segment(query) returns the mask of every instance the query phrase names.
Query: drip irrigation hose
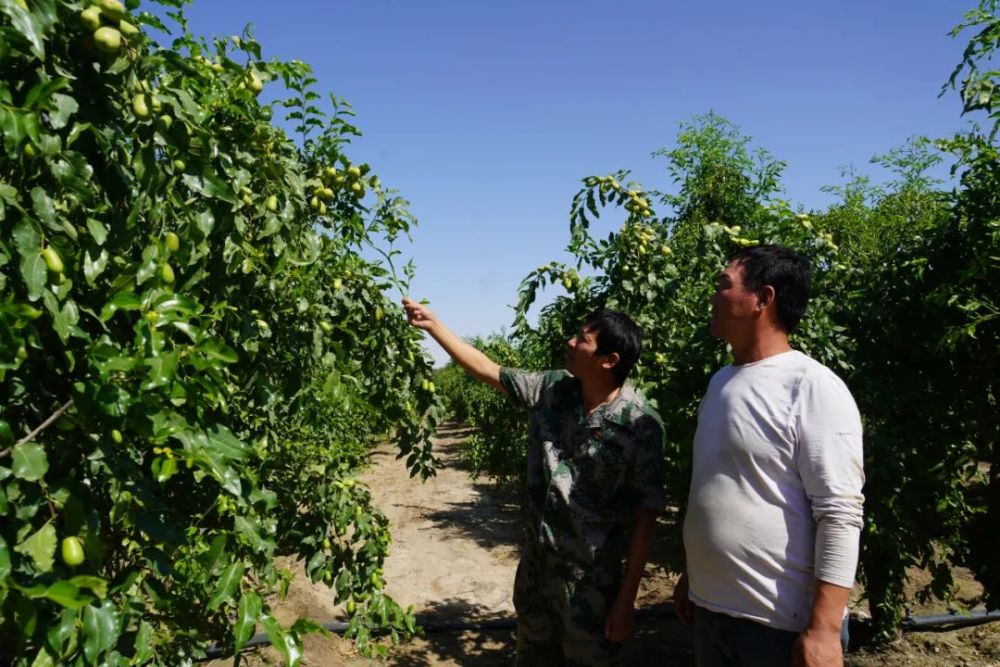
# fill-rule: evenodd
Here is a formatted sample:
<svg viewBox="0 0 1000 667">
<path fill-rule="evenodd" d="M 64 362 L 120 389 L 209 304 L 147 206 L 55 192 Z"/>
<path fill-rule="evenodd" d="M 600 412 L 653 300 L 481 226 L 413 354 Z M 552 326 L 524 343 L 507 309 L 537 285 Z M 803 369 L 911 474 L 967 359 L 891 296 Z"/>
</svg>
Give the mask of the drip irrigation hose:
<svg viewBox="0 0 1000 667">
<path fill-rule="evenodd" d="M 902 623 L 903 631 L 943 632 L 991 622 L 1000 621 L 1000 610 L 992 611 L 975 611 L 964 613 L 953 612 L 946 614 L 919 616 L 907 616 Z M 417 621 L 425 634 L 470 631 L 513 630 L 516 626 L 515 618 L 495 618 L 493 619 L 449 621 L 437 621 L 433 620 Z M 676 618 L 676 613 L 673 604 L 662 603 L 638 609 L 635 614 L 636 619 L 655 619 Z M 862 634 L 869 630 L 870 622 L 866 619 L 859 619 L 851 617 L 851 635 Z M 243 650 L 271 643 L 265 633 L 259 633 L 244 644 Z M 322 627 L 335 634 L 342 634 L 347 630 L 348 624 L 342 621 L 324 623 Z M 227 654 L 225 650 L 214 645 L 207 652 L 209 658 L 223 657 Z M 373 629 L 372 636 L 378 636 L 387 632 Z"/>
<path fill-rule="evenodd" d="M 904 631 L 936 631 L 940 632 L 987 623 L 1000 620 L 1000 609 L 991 611 L 973 611 L 964 613 L 952 612 L 946 614 L 919 616 L 915 617 L 909 616 L 903 619 L 902 626 Z"/>
</svg>

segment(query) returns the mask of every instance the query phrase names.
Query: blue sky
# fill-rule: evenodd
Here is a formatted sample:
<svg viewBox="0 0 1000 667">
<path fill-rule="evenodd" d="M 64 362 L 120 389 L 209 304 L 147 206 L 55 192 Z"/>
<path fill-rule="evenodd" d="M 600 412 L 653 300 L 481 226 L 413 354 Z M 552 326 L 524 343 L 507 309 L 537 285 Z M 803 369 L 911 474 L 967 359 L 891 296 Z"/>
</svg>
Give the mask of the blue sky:
<svg viewBox="0 0 1000 667">
<path fill-rule="evenodd" d="M 943 136 L 963 127 L 957 95 L 936 96 L 961 54 L 966 39 L 947 36 L 973 0 L 841 0 L 835 3 L 800 0 L 633 1 L 537 0 L 418 2 L 368 0 L 363 2 L 197 0 L 187 9 L 194 33 L 212 36 L 237 34 L 250 22 L 267 58 L 299 59 L 313 65 L 320 90 L 348 99 L 364 134 L 348 152 L 354 161 L 368 161 L 383 180 L 409 200 L 420 223 L 405 254 L 418 264 L 412 295 L 430 299 L 440 317 L 463 337 L 509 327 L 519 281 L 538 264 L 565 259 L 570 200 L 585 176 L 628 167 L 647 188 L 670 189 L 664 161 L 649 156 L 656 148 L 672 145 L 680 121 L 713 110 L 736 122 L 755 142 L 789 164 L 783 179 L 787 198 L 806 207 L 821 207 L 831 201 L 820 186 L 841 183 L 840 168 L 850 165 L 878 176 L 868 158 L 902 144 L 911 135 Z"/>
</svg>

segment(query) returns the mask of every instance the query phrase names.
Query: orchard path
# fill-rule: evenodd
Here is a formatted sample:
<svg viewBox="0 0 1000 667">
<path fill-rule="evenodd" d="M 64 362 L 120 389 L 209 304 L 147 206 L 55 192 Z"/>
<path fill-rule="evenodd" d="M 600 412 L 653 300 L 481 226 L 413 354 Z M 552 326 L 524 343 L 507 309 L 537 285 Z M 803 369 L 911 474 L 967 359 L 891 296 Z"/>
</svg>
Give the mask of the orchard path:
<svg viewBox="0 0 1000 667">
<path fill-rule="evenodd" d="M 442 460 L 436 476 L 423 483 L 410 477 L 392 444 L 383 444 L 372 451 L 370 466 L 360 477 L 371 488 L 375 501 L 390 519 L 393 542 L 385 566 L 386 591 L 403 606 L 412 605 L 422 621 L 456 621 L 514 617 L 511 594 L 518 555 L 520 532 L 516 494 L 497 490 L 486 480 L 472 480 L 460 458 L 461 445 L 471 432 L 445 424 L 435 440 L 435 454 Z M 305 665 L 364 667 L 381 664 L 403 667 L 482 667 L 513 664 L 514 631 L 498 630 L 431 633 L 396 648 L 384 663 L 358 657 L 351 645 L 338 637 L 326 638 L 316 635 L 305 637 Z M 303 615 L 322 621 L 343 620 L 343 614 L 325 586 L 311 584 L 297 566 L 299 572 L 285 601 L 274 601 L 275 616 L 286 624 Z M 664 633 L 658 621 L 644 621 L 638 628 L 631 664 L 686 664 L 687 649 L 674 644 L 663 648 Z M 671 576 L 654 567 L 640 594 L 640 605 L 664 601 L 669 597 Z M 239 664 L 249 666 L 281 664 L 276 652 L 269 648 L 245 653 Z M 231 661 L 210 663 L 214 666 L 231 665 Z"/>
<path fill-rule="evenodd" d="M 473 481 L 460 458 L 462 444 L 471 432 L 445 424 L 435 440 L 435 451 L 441 462 L 437 475 L 423 484 L 411 478 L 391 445 L 383 444 L 373 450 L 369 467 L 361 476 L 390 520 L 393 542 L 385 567 L 387 591 L 403 606 L 412 604 L 422 621 L 458 621 L 513 617 L 510 596 L 518 555 L 519 519 L 515 494 L 496 491 L 486 480 Z M 396 648 L 385 662 L 358 657 L 351 644 L 338 637 L 306 636 L 303 666 L 344 667 L 495 667 L 514 664 L 514 632 L 509 630 L 428 633 Z M 1000 623 L 948 633 L 912 633 L 882 651 L 853 653 L 847 657 L 846 667 L 937 667 L 941 664 L 1000 667 Z M 689 667 L 693 664 L 685 630 L 674 621 L 649 619 L 638 621 L 634 638 L 627 644 L 623 660 L 625 666 L 666 665 Z M 324 622 L 345 618 L 326 586 L 311 584 L 297 565 L 298 574 L 285 601 L 272 600 L 275 616 L 287 626 L 303 615 Z M 658 528 L 650 563 L 638 598 L 639 607 L 668 601 L 674 577 L 656 564 L 666 562 L 666 526 Z M 262 667 L 282 664 L 277 652 L 269 647 L 246 652 L 238 663 L 244 667 Z M 233 659 L 208 663 L 209 667 L 233 666 Z M 923 581 L 917 571 L 910 598 Z M 929 607 L 916 613 L 940 613 L 939 609 Z M 963 586 L 969 588 L 973 582 L 966 575 Z"/>
</svg>

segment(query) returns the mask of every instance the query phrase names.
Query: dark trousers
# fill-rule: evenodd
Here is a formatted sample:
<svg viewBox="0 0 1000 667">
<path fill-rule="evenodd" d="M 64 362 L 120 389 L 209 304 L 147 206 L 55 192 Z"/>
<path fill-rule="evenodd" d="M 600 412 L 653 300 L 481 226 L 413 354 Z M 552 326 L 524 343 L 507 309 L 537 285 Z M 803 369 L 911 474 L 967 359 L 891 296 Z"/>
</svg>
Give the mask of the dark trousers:
<svg viewBox="0 0 1000 667">
<path fill-rule="evenodd" d="M 791 662 L 793 648 L 800 633 L 772 628 L 750 620 L 738 618 L 694 606 L 694 646 L 697 667 L 787 667 Z M 841 643 L 845 653 L 848 643 L 848 623 L 845 617 L 841 631 Z"/>
<path fill-rule="evenodd" d="M 604 568 L 596 566 L 576 566 L 538 546 L 528 546 L 523 549 L 515 580 L 514 603 L 517 615 L 517 667 L 610 667 L 617 665 L 620 645 L 604 639 L 605 621 L 620 584 L 621 568 Z"/>
</svg>

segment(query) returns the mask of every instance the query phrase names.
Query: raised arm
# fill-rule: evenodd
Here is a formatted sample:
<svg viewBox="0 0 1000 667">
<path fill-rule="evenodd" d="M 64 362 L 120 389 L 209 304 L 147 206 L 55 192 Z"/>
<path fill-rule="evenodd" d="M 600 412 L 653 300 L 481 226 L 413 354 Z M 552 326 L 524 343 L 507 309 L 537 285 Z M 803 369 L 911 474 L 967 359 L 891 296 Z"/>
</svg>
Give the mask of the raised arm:
<svg viewBox="0 0 1000 667">
<path fill-rule="evenodd" d="M 500 366 L 476 348 L 458 337 L 440 322 L 432 312 L 425 306 L 407 297 L 402 302 L 410 324 L 429 333 L 451 357 L 455 362 L 461 366 L 474 378 L 503 391 L 500 381 Z"/>
</svg>

